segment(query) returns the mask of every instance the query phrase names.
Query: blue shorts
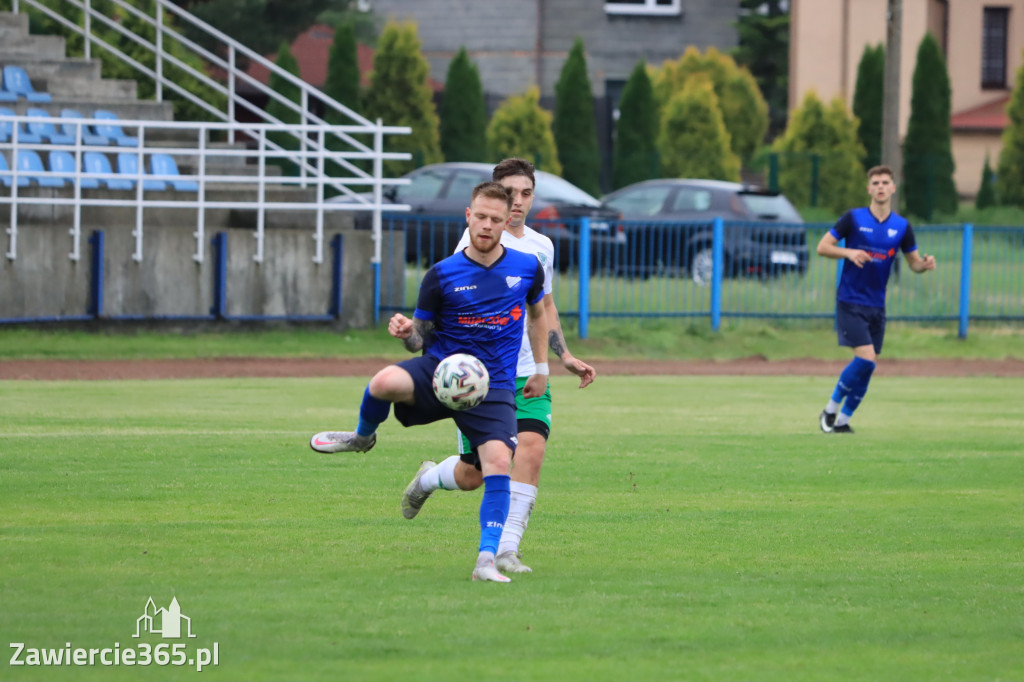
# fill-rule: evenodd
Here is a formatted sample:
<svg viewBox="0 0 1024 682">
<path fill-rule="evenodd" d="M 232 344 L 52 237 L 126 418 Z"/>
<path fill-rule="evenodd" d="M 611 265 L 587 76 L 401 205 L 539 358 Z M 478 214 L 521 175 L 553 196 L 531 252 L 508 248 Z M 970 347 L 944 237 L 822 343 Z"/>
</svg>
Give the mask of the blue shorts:
<svg viewBox="0 0 1024 682">
<path fill-rule="evenodd" d="M 838 339 L 838 345 L 843 346 L 855 347 L 873 345 L 876 355 L 881 353 L 885 333 L 886 319 L 885 309 L 881 308 L 837 301 L 836 308 L 836 328 Z"/>
<path fill-rule="evenodd" d="M 458 411 L 448 408 L 437 399 L 432 387 L 433 374 L 439 360 L 429 355 L 422 355 L 396 364 L 411 375 L 414 383 L 414 404 L 394 403 L 394 413 L 399 422 L 406 427 L 431 423 L 447 418 L 453 418 L 460 432 L 468 438 L 472 449 L 472 455 L 463 456 L 463 460 L 480 468 L 478 447 L 485 442 L 497 440 L 503 442 L 514 452 L 517 441 L 517 423 L 514 391 L 492 388 L 481 404 L 468 410 Z"/>
</svg>

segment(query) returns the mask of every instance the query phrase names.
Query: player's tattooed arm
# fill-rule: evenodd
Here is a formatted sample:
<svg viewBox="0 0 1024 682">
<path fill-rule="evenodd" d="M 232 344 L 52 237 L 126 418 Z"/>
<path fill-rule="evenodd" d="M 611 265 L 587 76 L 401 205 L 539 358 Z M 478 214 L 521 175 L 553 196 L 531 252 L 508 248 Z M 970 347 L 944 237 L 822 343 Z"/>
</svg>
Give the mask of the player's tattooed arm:
<svg viewBox="0 0 1024 682">
<path fill-rule="evenodd" d="M 432 343 L 434 334 L 435 326 L 433 321 L 431 321 L 414 318 L 412 330 L 409 336 L 403 339 L 404 346 L 408 351 L 413 352 L 419 351 L 429 347 Z"/>
<path fill-rule="evenodd" d="M 568 353 L 567 345 L 562 331 L 559 314 L 550 294 L 544 296 L 545 311 L 548 322 L 548 342 L 549 348 L 557 357 L 561 358 Z"/>
</svg>

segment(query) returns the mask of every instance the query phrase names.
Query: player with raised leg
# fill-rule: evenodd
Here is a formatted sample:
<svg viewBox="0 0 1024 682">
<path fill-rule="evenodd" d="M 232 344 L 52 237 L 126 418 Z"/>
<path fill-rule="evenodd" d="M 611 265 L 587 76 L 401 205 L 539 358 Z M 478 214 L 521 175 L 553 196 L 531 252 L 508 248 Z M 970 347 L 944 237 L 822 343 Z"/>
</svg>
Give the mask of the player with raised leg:
<svg viewBox="0 0 1024 682">
<path fill-rule="evenodd" d="M 496 565 L 499 570 L 515 573 L 532 571 L 521 560 L 519 550 L 538 492 L 539 476 L 551 427 L 552 404 L 549 386 L 542 396 L 528 397 L 524 392 L 525 383 L 534 372 L 533 347 L 528 336 L 524 337 L 517 370 L 517 391 L 516 400 L 519 444 L 516 449 L 511 478 L 511 498 L 509 515 L 499 543 Z M 510 158 L 502 161 L 493 168 L 492 179 L 509 189 L 514 194 L 510 221 L 500 240 L 507 248 L 535 255 L 545 268 L 544 301 L 548 324 L 548 346 L 561 360 L 564 367 L 580 378 L 580 389 L 594 381 L 596 370 L 573 356 L 568 350 L 552 294 L 554 247 L 550 239 L 526 225 L 526 219 L 532 207 L 535 187 L 534 165 L 524 159 Z M 474 490 L 483 483 L 479 473 L 473 468 L 466 437 L 460 433 L 458 453 L 437 464 L 431 461 L 424 462 L 402 496 L 403 515 L 410 520 L 416 516 L 426 500 L 436 490 Z M 464 247 L 469 237 L 464 233 L 457 250 Z"/>
<path fill-rule="evenodd" d="M 896 190 L 892 170 L 887 166 L 877 166 L 868 170 L 868 192 L 871 198 L 870 206 L 850 210 L 822 237 L 817 246 L 817 254 L 829 258 L 848 261 L 842 269 L 836 295 L 836 327 L 839 345 L 852 347 L 854 358 L 842 372 L 830 400 L 819 416 L 819 428 L 826 433 L 854 433 L 849 421 L 865 395 L 883 344 L 886 321 L 885 308 L 886 286 L 898 250 L 902 251 L 911 271 L 921 273 L 937 268 L 934 256 L 918 254 L 914 233 L 908 221 L 892 210 L 892 197 Z M 838 245 L 839 240 L 845 240 L 845 248 Z"/>
<path fill-rule="evenodd" d="M 310 446 L 318 452 L 366 452 L 375 445 L 377 427 L 386 419 L 394 402 L 396 417 L 403 426 L 425 424 L 451 417 L 468 439 L 474 454 L 474 466 L 485 487 L 480 507 L 480 544 L 473 580 L 504 582 L 510 580 L 495 569 L 494 559 L 509 510 L 511 457 L 518 441 L 515 414 L 516 369 L 525 323 L 534 348 L 535 372 L 527 382 L 523 392 L 530 397 L 544 394 L 547 382 L 546 319 L 542 302 L 544 271 L 535 257 L 504 248 L 499 241 L 508 220 L 513 198 L 499 183 L 487 182 L 474 187 L 471 204 L 466 211 L 470 240 L 467 248 L 435 264 L 423 278 L 413 319 L 397 313 L 389 320 L 388 331 L 411 352 L 426 351 L 423 355 L 381 369 L 370 381 L 364 393 L 355 432 L 322 432 L 311 437 Z M 433 372 L 441 360 L 456 353 L 469 353 L 483 362 L 490 376 L 490 389 L 484 401 L 471 409 L 456 411 L 440 402 L 432 387 Z"/>
</svg>

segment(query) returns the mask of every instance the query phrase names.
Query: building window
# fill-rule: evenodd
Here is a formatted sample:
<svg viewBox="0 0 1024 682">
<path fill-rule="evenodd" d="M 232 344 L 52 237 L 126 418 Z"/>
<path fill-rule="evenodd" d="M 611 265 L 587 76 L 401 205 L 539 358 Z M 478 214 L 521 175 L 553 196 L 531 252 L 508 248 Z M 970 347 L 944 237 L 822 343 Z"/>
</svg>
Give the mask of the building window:
<svg viewBox="0 0 1024 682">
<path fill-rule="evenodd" d="M 681 0 L 606 0 L 605 5 L 606 14 L 629 15 L 677 16 L 682 15 Z"/>
<path fill-rule="evenodd" d="M 981 84 L 983 88 L 1000 89 L 1006 89 L 1007 65 L 1007 56 L 1009 7 L 985 7 L 983 11 L 982 62 Z"/>
</svg>

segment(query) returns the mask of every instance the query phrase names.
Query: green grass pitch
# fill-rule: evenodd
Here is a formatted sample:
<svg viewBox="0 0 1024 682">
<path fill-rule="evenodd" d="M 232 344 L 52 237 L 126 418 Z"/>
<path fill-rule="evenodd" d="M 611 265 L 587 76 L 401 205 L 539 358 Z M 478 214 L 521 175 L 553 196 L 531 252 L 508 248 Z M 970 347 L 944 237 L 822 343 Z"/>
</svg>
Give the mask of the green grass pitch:
<svg viewBox="0 0 1024 682">
<path fill-rule="evenodd" d="M 1021 406 L 1024 386 L 1018 378 L 886 378 L 882 365 L 855 420 L 854 437 L 822 435 L 815 421 L 835 379 L 818 377 L 604 377 L 582 392 L 567 378 L 554 379 L 555 422 L 539 498 L 522 550 L 534 572 L 505 585 L 472 583 L 479 493 L 436 493 L 413 522 L 400 516 L 399 496 L 421 459 L 447 457 L 455 441 L 450 423 L 403 430 L 392 418 L 382 426 L 377 447 L 368 454 L 325 456 L 310 451 L 306 440 L 316 430 L 353 427 L 365 379 L 0 382 L 0 637 L 7 652 L 0 669 L 4 681 L 39 680 L 710 680 L 1024 680 L 1024 468 Z M 189 651 L 218 644 L 219 663 L 198 673 L 190 666 L 11 666 L 12 642 L 31 648 L 136 648 L 183 642 Z M 176 597 L 196 637 L 184 641 L 132 636 L 149 597 L 161 608 Z"/>
</svg>

